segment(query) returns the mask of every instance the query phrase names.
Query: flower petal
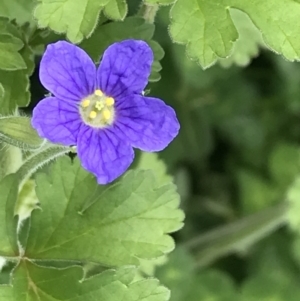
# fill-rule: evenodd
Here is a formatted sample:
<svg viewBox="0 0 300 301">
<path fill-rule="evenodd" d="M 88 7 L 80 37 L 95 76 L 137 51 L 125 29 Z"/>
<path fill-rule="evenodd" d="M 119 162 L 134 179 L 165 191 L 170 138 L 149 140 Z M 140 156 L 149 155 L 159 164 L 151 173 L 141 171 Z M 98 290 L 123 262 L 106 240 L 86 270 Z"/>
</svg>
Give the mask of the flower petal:
<svg viewBox="0 0 300 301">
<path fill-rule="evenodd" d="M 159 151 L 165 148 L 178 134 L 180 126 L 176 116 L 175 112 L 171 107 L 166 105 L 162 100 L 155 98 L 145 97 L 138 95 L 131 95 L 118 101 L 117 106 L 117 115 L 115 125 L 115 131 L 122 140 L 126 137 L 133 147 L 138 148 L 144 151 Z"/>
<path fill-rule="evenodd" d="M 80 115 L 77 107 L 75 103 L 70 102 L 66 102 L 54 97 L 48 97 L 39 102 L 33 111 L 32 125 L 37 131 L 40 136 L 49 140 L 54 143 L 60 143 L 66 145 L 75 145 L 77 141 L 77 137 L 82 123 Z"/>
<path fill-rule="evenodd" d="M 93 173 L 97 178 L 98 184 L 106 184 L 111 182 L 125 172 L 132 162 L 134 157 L 134 153 L 132 148 L 129 143 L 121 140 L 108 129 L 102 130 L 98 130 L 85 126 L 80 131 L 78 139 L 78 155 L 84 168 Z"/>
<path fill-rule="evenodd" d="M 56 96 L 63 100 L 67 98 L 76 101 L 80 100 L 93 92 L 95 88 L 96 73 L 96 69 L 95 65 L 89 56 L 80 48 L 70 43 L 64 41 L 60 41 L 53 44 L 48 45 L 44 55 L 43 56 L 40 65 L 40 79 L 44 87 Z"/>
<path fill-rule="evenodd" d="M 100 89 L 104 91 L 108 96 L 117 97 L 123 94 L 136 93 L 140 94 L 143 90 L 146 87 L 151 70 L 151 66 L 153 61 L 153 52 L 146 42 L 139 40 L 125 40 L 125 41 L 113 44 L 105 51 L 101 62 L 97 72 L 97 82 Z"/>
</svg>

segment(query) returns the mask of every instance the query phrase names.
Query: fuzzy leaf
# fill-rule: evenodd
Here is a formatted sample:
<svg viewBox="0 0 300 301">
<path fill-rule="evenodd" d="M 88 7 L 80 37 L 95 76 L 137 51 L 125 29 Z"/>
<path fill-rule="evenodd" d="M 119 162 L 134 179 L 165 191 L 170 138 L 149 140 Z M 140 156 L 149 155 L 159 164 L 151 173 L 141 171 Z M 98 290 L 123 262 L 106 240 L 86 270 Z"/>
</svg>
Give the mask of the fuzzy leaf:
<svg viewBox="0 0 300 301">
<path fill-rule="evenodd" d="M 0 117 L 0 141 L 3 141 L 14 146 L 17 146 L 23 149 L 28 150 L 35 150 L 41 147 L 45 139 L 40 138 L 37 133 L 32 127 L 31 124 L 30 119 L 26 117 L 16 116 L 8 116 L 6 117 Z"/>
<path fill-rule="evenodd" d="M 22 63 L 19 67 L 25 68 L 21 70 L 13 70 L 16 69 L 22 69 L 20 68 L 10 68 L 10 70 L 0 70 L 0 115 L 4 115 L 13 114 L 18 106 L 23 107 L 27 106 L 30 100 L 29 83 L 29 77 L 32 73 L 34 65 L 34 57 L 31 49 L 27 44 L 23 47 L 22 34 L 17 27 L 8 21 L 8 19 L 0 17 L 0 35 L 9 35 L 12 40 L 16 42 L 15 49 L 23 48 L 17 53 L 18 57 L 21 56 Z M 7 62 L 1 62 L 0 64 L 7 64 Z"/>
<path fill-rule="evenodd" d="M 77 267 L 73 267 L 61 270 L 44 268 L 36 266 L 29 261 L 24 260 L 18 267 L 13 280 L 12 287 L 0 287 L 0 296 L 1 300 L 12 301 L 18 300 L 39 301 L 73 301 L 100 300 L 113 301 L 117 300 L 132 301 L 168 301 L 169 293 L 168 289 L 160 286 L 158 281 L 154 279 L 144 280 L 136 282 L 130 283 L 123 282 L 123 278 L 124 270 L 133 269 L 128 267 L 117 271 L 113 270 L 109 270 L 97 276 L 82 281 L 83 274 L 81 268 Z"/>
<path fill-rule="evenodd" d="M 0 69 L 9 71 L 12 70 L 26 69 L 27 68 L 25 63 L 22 57 L 19 52 L 19 50 L 23 47 L 23 43 L 20 39 L 16 38 L 11 35 L 7 34 L 0 34 Z"/>
<path fill-rule="evenodd" d="M 96 195 L 94 200 L 88 208 L 83 208 L 85 200 L 89 199 L 92 193 L 96 191 L 97 185 L 95 180 L 90 174 L 83 170 L 77 160 L 72 166 L 67 158 L 60 158 L 53 167 L 49 175 L 41 174 L 37 177 L 37 195 L 43 210 L 34 212 L 32 216 L 32 224 L 26 253 L 32 258 L 42 260 L 49 259 L 83 261 L 88 261 L 100 263 L 105 266 L 117 266 L 127 264 L 138 264 L 138 258 L 152 258 L 160 256 L 174 248 L 173 240 L 166 234 L 179 229 L 182 225 L 183 214 L 178 208 L 179 200 L 173 184 L 169 183 L 163 186 L 157 183 L 151 171 L 130 171 L 115 185 L 103 187 L 103 190 Z"/>
<path fill-rule="evenodd" d="M 104 8 L 104 12 L 106 16 L 110 19 L 115 20 L 122 20 L 126 17 L 128 10 L 128 8 L 126 0 L 110 0 L 110 1 Z"/>
<path fill-rule="evenodd" d="M 42 0 L 35 9 L 35 17 L 37 18 L 39 26 L 43 28 L 48 27 L 59 33 L 66 33 L 67 37 L 74 43 L 78 43 L 84 38 L 90 36 L 97 24 L 99 14 L 102 9 L 110 0 L 83 0 L 79 1 L 67 0 Z"/>
<path fill-rule="evenodd" d="M 264 41 L 270 49 L 282 55 L 287 59 L 292 61 L 300 59 L 300 55 L 299 24 L 300 5 L 294 1 L 286 0 L 279 1 L 275 7 L 273 0 L 260 1 L 258 0 L 249 1 L 239 0 L 219 0 L 215 1 L 197 0 L 178 0 L 175 4 L 171 12 L 171 22 L 170 33 L 174 42 L 183 43 L 187 45 L 187 53 L 189 57 L 198 61 L 204 69 L 213 64 L 219 58 L 227 58 L 232 52 L 234 44 L 238 38 L 238 32 L 234 25 L 229 12 L 229 8 L 236 8 L 246 13 L 257 27 L 262 33 Z"/>
<path fill-rule="evenodd" d="M 79 46 L 87 51 L 94 61 L 99 62 L 100 58 L 107 47 L 113 43 L 127 39 L 140 39 L 144 40 L 149 44 L 152 49 L 154 53 L 154 58 L 156 65 L 163 58 L 164 52 L 161 46 L 156 42 L 152 40 L 154 34 L 155 26 L 151 24 L 146 23 L 144 19 L 139 17 L 128 17 L 122 22 L 113 22 L 99 26 L 90 38 L 82 42 Z M 157 70 L 157 66 L 152 67 L 152 71 L 150 81 L 157 81 L 160 79 L 160 75 Z"/>
<path fill-rule="evenodd" d="M 251 62 L 252 58 L 256 57 L 259 53 L 259 47 L 264 45 L 261 32 L 256 27 L 248 16 L 248 15 L 239 10 L 233 9 L 229 12 L 232 18 L 239 34 L 239 37 L 234 46 L 232 54 L 227 58 L 218 60 L 222 66 L 227 68 L 235 64 L 242 67 L 246 66 Z"/>
<path fill-rule="evenodd" d="M 15 20 L 20 24 L 22 24 L 26 22 L 34 23 L 34 21 L 32 15 L 35 3 L 35 0 L 1 0 L 0 3 L 0 16 L 4 16 L 10 19 L 14 19 Z"/>
<path fill-rule="evenodd" d="M 145 0 L 145 3 L 151 5 L 159 4 L 160 5 L 169 5 L 175 2 L 175 0 Z"/>
<path fill-rule="evenodd" d="M 3 94 L 0 93 L 0 111 L 1 115 L 12 114 L 18 106 L 23 107 L 27 106 L 30 100 L 29 84 L 29 80 L 28 75 L 25 70 L 10 71 L 6 71 L 0 70 L 0 83 L 3 88 Z M 15 86 L 17 82 L 17 87 Z"/>
<path fill-rule="evenodd" d="M 139 169 L 147 170 L 149 169 L 153 171 L 154 171 L 156 177 L 160 184 L 166 184 L 172 181 L 172 177 L 167 173 L 167 169 L 166 166 L 162 160 L 158 157 L 157 153 L 149 153 L 143 152 L 140 157 L 137 167 Z"/>
<path fill-rule="evenodd" d="M 9 175 L 1 180 L 0 185 L 0 230 L 0 242 L 1 240 L 0 249 L 0 256 L 15 256 L 17 251 L 16 245 L 15 234 L 15 229 L 13 226 L 14 220 L 13 222 L 14 214 L 14 206 L 17 199 L 18 187 L 18 183 L 16 179 L 15 175 Z"/>
</svg>

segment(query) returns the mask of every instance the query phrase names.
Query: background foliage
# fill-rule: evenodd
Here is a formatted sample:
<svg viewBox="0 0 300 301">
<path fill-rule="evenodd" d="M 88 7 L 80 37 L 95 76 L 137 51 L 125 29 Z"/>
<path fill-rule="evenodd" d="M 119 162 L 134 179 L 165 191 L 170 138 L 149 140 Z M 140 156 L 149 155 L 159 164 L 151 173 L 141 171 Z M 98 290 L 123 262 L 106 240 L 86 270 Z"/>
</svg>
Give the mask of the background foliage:
<svg viewBox="0 0 300 301">
<path fill-rule="evenodd" d="M 0 300 L 52 300 L 103 300 L 188 301 L 248 301 L 257 300 L 298 301 L 300 297 L 299 279 L 300 263 L 300 181 L 299 175 L 300 107 L 300 49 L 300 3 L 296 0 L 263 1 L 227 0 L 146 0 L 142 3 L 137 0 L 0 0 L 0 261 Z M 30 126 L 30 115 L 33 107 L 46 93 L 38 79 L 39 62 L 47 44 L 64 38 L 80 45 L 98 64 L 104 51 L 110 44 L 127 38 L 144 39 L 154 51 L 155 60 L 146 93 L 163 99 L 176 110 L 181 126 L 180 134 L 169 147 L 157 155 L 137 152 L 132 168 L 113 185 L 98 186 L 92 175 L 83 170 L 74 155 L 61 156 L 68 151 L 44 143 Z M 181 229 L 184 216 L 185 211 L 185 227 Z"/>
</svg>

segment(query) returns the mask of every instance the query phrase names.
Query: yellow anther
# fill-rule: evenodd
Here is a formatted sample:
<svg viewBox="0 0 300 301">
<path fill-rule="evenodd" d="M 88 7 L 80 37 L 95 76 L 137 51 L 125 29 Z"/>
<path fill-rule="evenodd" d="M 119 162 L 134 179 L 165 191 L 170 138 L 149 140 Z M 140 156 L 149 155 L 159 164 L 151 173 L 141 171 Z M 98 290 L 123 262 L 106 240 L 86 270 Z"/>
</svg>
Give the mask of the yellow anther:
<svg viewBox="0 0 300 301">
<path fill-rule="evenodd" d="M 110 97 L 109 97 L 105 99 L 105 103 L 107 106 L 111 106 L 114 105 L 115 101 L 114 98 Z"/>
<path fill-rule="evenodd" d="M 111 114 L 110 110 L 106 109 L 104 109 L 102 113 L 103 117 L 106 121 L 110 119 L 111 118 Z"/>
<path fill-rule="evenodd" d="M 91 119 L 95 119 L 97 115 L 97 112 L 95 111 L 91 111 L 89 115 L 89 116 Z"/>
<path fill-rule="evenodd" d="M 95 105 L 95 108 L 100 111 L 102 108 L 103 110 L 104 105 L 102 101 L 97 101 Z"/>
<path fill-rule="evenodd" d="M 103 97 L 103 93 L 100 89 L 96 89 L 98 90 L 95 90 L 94 94 L 101 97 L 102 95 Z"/>
<path fill-rule="evenodd" d="M 90 100 L 88 99 L 86 99 L 81 102 L 81 106 L 84 108 L 88 107 L 90 104 Z"/>
</svg>

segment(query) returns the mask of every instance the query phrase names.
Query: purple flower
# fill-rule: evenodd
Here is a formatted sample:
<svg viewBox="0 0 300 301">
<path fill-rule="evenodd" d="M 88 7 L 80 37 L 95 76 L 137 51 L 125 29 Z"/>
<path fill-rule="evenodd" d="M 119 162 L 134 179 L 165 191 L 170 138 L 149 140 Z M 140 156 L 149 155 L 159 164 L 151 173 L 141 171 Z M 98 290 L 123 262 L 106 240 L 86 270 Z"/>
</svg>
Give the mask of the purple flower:
<svg viewBox="0 0 300 301">
<path fill-rule="evenodd" d="M 40 79 L 44 87 L 54 95 L 46 97 L 37 105 L 33 111 L 32 125 L 38 132 L 40 136 L 53 142 L 65 145 L 76 145 L 78 155 L 84 168 L 96 175 L 99 184 L 109 183 L 124 173 L 133 161 L 135 148 L 150 152 L 163 150 L 179 132 L 179 124 L 173 109 L 157 98 L 143 96 L 142 92 L 147 84 L 153 59 L 152 49 L 145 42 L 138 40 L 125 40 L 125 41 L 111 45 L 105 52 L 98 68 L 83 50 L 65 41 L 60 41 L 48 46 L 40 63 Z"/>
</svg>

